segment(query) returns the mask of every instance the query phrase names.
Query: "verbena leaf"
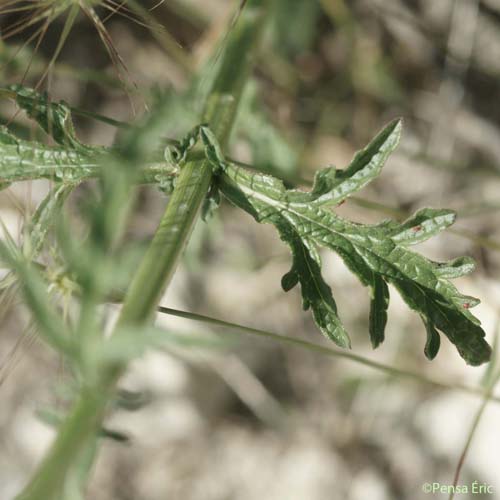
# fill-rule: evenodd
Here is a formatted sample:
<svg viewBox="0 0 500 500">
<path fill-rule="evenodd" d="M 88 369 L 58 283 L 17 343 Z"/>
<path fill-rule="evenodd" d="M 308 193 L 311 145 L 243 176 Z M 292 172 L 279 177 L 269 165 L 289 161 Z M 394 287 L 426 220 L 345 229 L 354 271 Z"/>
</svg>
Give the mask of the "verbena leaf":
<svg viewBox="0 0 500 500">
<path fill-rule="evenodd" d="M 423 242 L 454 223 L 456 215 L 453 211 L 444 209 L 436 209 L 426 208 L 419 211 L 400 226 L 395 229 L 392 239 L 400 245 L 412 245 Z"/>
<path fill-rule="evenodd" d="M 350 222 L 325 209 L 327 205 L 339 203 L 377 176 L 387 158 L 397 145 L 401 134 L 401 121 L 390 123 L 364 150 L 356 154 L 350 165 L 344 170 L 327 169 L 317 174 L 314 188 L 308 193 L 286 189 L 281 181 L 263 174 L 253 174 L 237 166 L 219 161 L 223 174 L 219 176 L 219 187 L 228 199 L 249 213 L 259 222 L 274 224 L 281 237 L 292 249 L 293 259 L 292 269 L 283 280 L 284 289 L 289 289 L 300 281 L 305 306 L 311 306 L 314 318 L 322 332 L 341 346 L 349 345 L 348 337 L 340 323 L 330 289 L 321 277 L 319 260 L 315 257 L 315 245 L 326 247 L 338 253 L 348 267 L 365 286 L 371 287 L 370 337 L 375 348 L 383 341 L 389 300 L 387 283 L 392 284 L 410 307 L 422 316 L 428 332 L 425 354 L 432 359 L 439 349 L 438 330 L 444 333 L 455 346 L 468 364 L 477 365 L 488 361 L 491 349 L 484 339 L 484 332 L 469 309 L 478 303 L 476 299 L 462 295 L 448 279 L 469 272 L 473 268 L 470 259 L 463 259 L 447 264 L 439 264 L 411 251 L 407 247 L 425 240 L 453 223 L 455 215 L 449 210 L 423 209 L 403 223 L 388 221 L 375 225 L 367 225 Z"/>
<path fill-rule="evenodd" d="M 388 126 L 364 149 L 357 153 L 348 167 L 343 170 L 337 170 L 334 166 L 316 172 L 313 188 L 309 194 L 292 190 L 287 192 L 286 196 L 295 202 L 302 202 L 318 206 L 329 205 L 336 205 L 344 201 L 347 197 L 361 189 L 379 175 L 385 162 L 398 143 L 401 131 L 401 122 L 397 121 Z"/>
<path fill-rule="evenodd" d="M 18 138 L 12 134 L 4 127 L 0 127 L 0 191 L 15 182 L 39 179 L 47 179 L 63 183 L 75 184 L 99 176 L 103 163 L 103 155 L 112 152 L 100 147 L 92 147 L 87 146 L 85 150 L 76 150 L 62 146 L 48 146 L 38 142 L 25 140 Z M 145 183 L 155 183 L 168 192 L 171 192 L 172 182 L 178 171 L 164 161 L 149 162 L 143 167 L 139 181 Z"/>
<path fill-rule="evenodd" d="M 460 277 L 468 274 L 472 272 L 475 268 L 475 263 L 473 259 L 469 257 L 465 256 L 466 257 L 460 257 L 449 262 L 441 263 L 436 263 L 437 267 L 436 271 L 439 276 L 443 278 L 451 279 Z"/>
<path fill-rule="evenodd" d="M 426 328 L 427 334 L 427 340 L 424 348 L 424 352 L 427 358 L 430 360 L 434 359 L 438 352 L 440 347 L 440 336 L 434 325 L 431 321 L 424 318 L 424 323 Z"/>
<path fill-rule="evenodd" d="M 380 275 L 373 273 L 373 280 L 371 286 L 371 301 L 369 319 L 369 332 L 373 348 L 377 347 L 384 341 L 385 335 L 385 328 L 387 321 L 387 311 L 389 304 L 389 290 L 387 285 Z"/>
<path fill-rule="evenodd" d="M 100 166 L 97 160 L 99 154 L 103 154 L 99 148 L 95 148 L 94 152 L 90 153 L 90 148 L 83 152 L 60 146 L 50 147 L 37 142 L 22 140 L 9 133 L 3 126 L 0 130 L 0 184 L 6 185 L 18 181 L 44 178 L 56 181 L 75 183 L 98 175 Z"/>
<path fill-rule="evenodd" d="M 27 113 L 29 117 L 35 120 L 48 135 L 52 137 L 58 144 L 68 146 L 76 150 L 81 150 L 85 151 L 88 147 L 77 139 L 73 124 L 70 107 L 63 101 L 59 102 L 51 102 L 46 94 L 42 94 L 32 89 L 17 84 L 7 87 L 9 91 L 13 92 L 17 105 Z"/>
<path fill-rule="evenodd" d="M 345 347 L 350 347 L 350 340 L 337 314 L 337 308 L 330 288 L 322 277 L 320 263 L 311 249 L 312 242 L 305 244 L 292 225 L 287 222 L 285 218 L 277 217 L 274 221 L 282 240 L 290 246 L 293 257 L 293 264 L 291 270 L 282 278 L 282 287 L 286 292 L 300 282 L 301 286 L 304 310 L 311 308 L 315 321 L 323 332 L 338 345 Z"/>
<path fill-rule="evenodd" d="M 56 102 L 50 101 L 47 95 L 20 85 L 13 85 L 4 90 L 0 88 L 0 92 L 14 98 L 19 107 L 25 111 L 48 134 L 59 144 L 54 148 L 36 142 L 23 140 L 14 136 L 4 126 L 0 130 L 0 190 L 15 181 L 48 178 L 57 181 L 75 183 L 99 175 L 104 164 L 109 163 L 110 156 L 120 156 L 128 161 L 123 163 L 142 167 L 138 182 L 154 183 L 167 192 L 171 192 L 173 185 L 172 179 L 178 172 L 166 163 L 157 149 L 160 133 L 164 128 L 165 120 L 161 113 L 154 113 L 150 119 L 147 127 L 131 128 L 125 133 L 124 138 L 114 149 L 97 146 L 89 146 L 81 142 L 76 136 L 73 124 L 71 109 L 64 101 Z M 157 103 L 157 110 L 169 107 L 170 100 L 161 99 Z"/>
</svg>

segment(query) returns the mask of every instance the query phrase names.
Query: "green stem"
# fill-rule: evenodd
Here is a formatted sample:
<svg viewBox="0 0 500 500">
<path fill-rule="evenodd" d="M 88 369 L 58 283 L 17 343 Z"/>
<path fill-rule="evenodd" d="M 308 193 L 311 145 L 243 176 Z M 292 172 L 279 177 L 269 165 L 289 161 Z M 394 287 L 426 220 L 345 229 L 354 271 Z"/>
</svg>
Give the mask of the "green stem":
<svg viewBox="0 0 500 500">
<path fill-rule="evenodd" d="M 103 417 L 109 394 L 97 388 L 86 388 L 80 392 L 80 396 L 73 409 L 71 415 L 62 426 L 59 431 L 55 442 L 36 473 L 29 484 L 17 498 L 19 500 L 54 499 L 63 491 L 66 475 L 72 465 L 93 435 Z"/>
<path fill-rule="evenodd" d="M 207 161 L 199 163 L 189 162 L 182 170 L 167 208 L 154 237 L 138 270 L 128 290 L 120 318 L 120 324 L 141 323 L 150 318 L 174 272 L 180 256 L 188 239 L 197 217 L 199 209 L 206 195 L 211 179 L 211 168 Z"/>
<path fill-rule="evenodd" d="M 120 324 L 140 323 L 146 321 L 154 314 L 157 305 L 177 266 L 178 260 L 189 238 L 201 206 L 208 192 L 212 175 L 211 165 L 207 160 L 189 161 L 182 169 L 170 201 L 151 244 L 128 290 L 120 319 Z M 241 97 L 249 72 L 253 65 L 254 53 L 262 31 L 264 8 L 254 8 L 266 4 L 265 0 L 253 1 L 254 7 L 249 7 L 242 15 L 229 38 L 227 46 L 211 91 L 208 97 L 202 117 L 202 121 L 208 123 L 222 147 L 226 147 L 233 125 Z"/>
<path fill-rule="evenodd" d="M 151 320 L 159 300 L 167 286 L 176 268 L 183 249 L 187 242 L 211 182 L 212 171 L 208 161 L 191 161 L 182 168 L 173 194 L 156 233 L 130 286 L 118 322 L 116 334 L 120 333 L 120 326 L 142 325 Z M 21 500 L 37 500 L 54 498 L 62 491 L 67 474 L 74 462 L 81 454 L 88 440 L 92 438 L 105 415 L 107 404 L 126 365 L 120 362 L 97 376 L 97 382 L 90 387 L 83 387 L 71 412 L 61 427 L 53 445 L 29 484 L 16 499 Z M 253 65 L 254 53 L 260 39 L 265 18 L 266 6 L 270 0 L 251 0 L 231 32 L 211 91 L 207 99 L 202 121 L 208 123 L 223 147 L 227 145 L 245 83 Z"/>
<path fill-rule="evenodd" d="M 459 383 L 451 383 L 428 377 L 418 372 L 387 365 L 353 353 L 348 351 L 314 343 L 298 338 L 245 326 L 200 314 L 159 306 L 158 312 L 194 321 L 198 321 L 210 325 L 220 327 L 233 333 L 238 333 L 270 339 L 285 344 L 295 346 L 313 352 L 330 357 L 349 360 L 394 377 L 412 379 L 418 382 L 448 390 L 456 390 L 484 398 L 500 405 L 500 397 L 494 395 L 491 391 L 486 393 L 483 388 L 466 385 Z"/>
</svg>

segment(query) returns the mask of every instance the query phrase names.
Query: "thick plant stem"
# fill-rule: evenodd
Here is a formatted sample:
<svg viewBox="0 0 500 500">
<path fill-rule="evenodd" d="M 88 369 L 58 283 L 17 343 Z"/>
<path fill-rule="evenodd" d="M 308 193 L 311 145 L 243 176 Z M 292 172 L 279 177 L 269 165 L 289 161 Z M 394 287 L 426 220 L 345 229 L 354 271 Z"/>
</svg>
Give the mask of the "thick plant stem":
<svg viewBox="0 0 500 500">
<path fill-rule="evenodd" d="M 211 164 L 206 160 L 188 162 L 182 169 L 177 181 L 176 187 L 153 240 L 127 293 L 119 323 L 127 324 L 145 321 L 153 314 L 160 299 L 175 270 L 177 263 L 191 232 L 203 201 L 207 194 L 211 179 Z M 217 77 L 207 100 L 202 120 L 210 125 L 222 147 L 226 146 L 235 118 L 242 91 L 252 65 L 254 51 L 262 29 L 264 10 L 250 8 L 244 12 L 229 40 Z"/>
<path fill-rule="evenodd" d="M 172 196 L 157 231 L 129 288 L 115 334 L 120 335 L 120 327 L 140 326 L 151 320 L 157 305 L 173 274 L 195 223 L 202 203 L 209 189 L 212 173 L 208 161 L 189 161 L 182 169 Z M 68 417 L 61 427 L 54 443 L 29 484 L 16 500 L 48 500 L 56 498 L 63 490 L 67 474 L 75 460 L 79 457 L 89 439 L 93 438 L 106 412 L 107 403 L 112 395 L 118 380 L 126 367 L 122 362 L 104 369 L 92 386 L 83 388 Z M 272 0 L 250 0 L 230 33 L 212 89 L 207 98 L 202 121 L 208 123 L 223 147 L 227 144 L 236 115 L 243 88 L 253 64 L 255 50 L 261 37 L 266 11 L 266 5 Z"/>
</svg>

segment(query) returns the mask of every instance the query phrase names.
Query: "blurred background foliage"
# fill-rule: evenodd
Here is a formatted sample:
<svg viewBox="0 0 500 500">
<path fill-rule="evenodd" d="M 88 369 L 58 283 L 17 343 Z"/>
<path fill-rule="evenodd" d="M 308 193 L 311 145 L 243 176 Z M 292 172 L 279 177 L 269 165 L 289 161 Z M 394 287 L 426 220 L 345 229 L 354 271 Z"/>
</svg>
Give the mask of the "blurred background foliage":
<svg viewBox="0 0 500 500">
<path fill-rule="evenodd" d="M 317 167 L 333 164 L 342 167 L 390 118 L 405 117 L 404 140 L 380 176 L 363 194 L 337 209 L 353 220 L 376 222 L 389 215 L 398 219 L 423 206 L 454 208 L 460 216 L 454 228 L 420 247 L 428 257 L 444 260 L 465 254 L 477 259 L 477 272 L 457 283 L 465 292 L 483 299 L 477 312 L 491 341 L 496 336 L 499 296 L 500 236 L 498 226 L 500 175 L 500 2 L 489 0 L 277 0 L 266 45 L 246 95 L 232 143 L 231 157 L 294 182 L 311 179 Z M 89 493 L 91 499 L 271 500 L 421 499 L 423 482 L 451 483 L 481 398 L 458 391 L 378 371 L 351 361 L 328 358 L 269 340 L 224 335 L 225 349 L 192 349 L 175 352 L 150 352 L 132 366 L 121 385 L 142 403 L 135 412 L 116 411 L 109 425 L 130 437 L 127 446 L 110 440 L 104 446 Z M 179 138 L 194 124 L 198 104 L 191 90 L 208 84 L 223 33 L 240 3 L 227 0 L 167 0 L 158 4 L 141 2 L 148 14 L 144 19 L 127 10 L 111 15 L 115 1 L 97 9 L 126 68 L 111 60 L 97 32 L 85 15 L 79 15 L 57 60 L 40 86 L 55 100 L 64 99 L 74 108 L 79 137 L 90 144 L 112 144 L 117 129 L 88 114 L 100 114 L 125 122 L 144 112 L 145 104 L 158 89 L 171 94 L 171 122 L 165 136 Z M 162 304 L 321 343 L 322 339 L 308 315 L 301 312 L 299 292 L 282 293 L 279 280 L 290 264 L 286 249 L 269 227 L 255 225 L 250 218 L 225 204 L 212 220 L 198 224 L 182 264 Z M 10 292 L 2 295 L 0 350 L 0 497 L 8 499 L 21 487 L 53 436 L 53 430 L 37 417 L 37 410 L 64 400 L 54 387 L 64 383 L 64 366 L 33 336 L 27 313 Z M 393 295 L 385 344 L 372 353 L 367 333 L 368 296 L 337 258 L 325 253 L 325 274 L 333 288 L 343 320 L 352 336 L 354 352 L 390 366 L 397 366 L 452 385 L 459 382 L 479 387 L 484 369 L 468 368 L 447 343 L 432 364 L 423 357 L 422 323 Z M 0 4 L 0 79 L 2 86 L 14 82 L 37 86 L 58 45 L 65 18 L 55 19 L 40 42 L 25 43 L 36 30 L 33 26 L 17 33 L 12 28 L 21 17 Z M 459 483 L 486 482 L 497 492 L 483 498 L 499 498 L 500 407 L 493 401 L 483 414 Z M 22 225 L 49 189 L 46 181 L 13 186 L 0 194 L 0 214 L 11 234 L 21 239 Z M 152 236 L 166 199 L 158 189 L 143 187 L 129 240 L 140 245 Z M 29 138 L 40 133 L 4 99 L 0 103 L 0 119 Z M 173 331 L 213 334 L 219 329 L 163 315 L 157 321 Z M 87 197 L 90 187 L 83 185 L 70 197 L 74 205 Z"/>
</svg>

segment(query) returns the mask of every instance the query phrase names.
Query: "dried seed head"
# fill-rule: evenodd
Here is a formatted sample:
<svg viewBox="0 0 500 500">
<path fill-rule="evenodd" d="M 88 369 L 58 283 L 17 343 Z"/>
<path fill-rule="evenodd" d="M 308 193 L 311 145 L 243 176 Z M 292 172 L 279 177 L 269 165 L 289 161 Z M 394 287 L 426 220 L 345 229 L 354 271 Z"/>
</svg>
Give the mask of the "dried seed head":
<svg viewBox="0 0 500 500">
<path fill-rule="evenodd" d="M 82 13 L 92 22 L 112 62 L 119 79 L 127 87 L 126 82 L 130 80 L 128 71 L 124 62 L 117 50 L 105 26 L 105 22 L 113 15 L 119 14 L 143 26 L 153 29 L 151 19 L 145 19 L 145 15 L 140 5 L 134 1 L 127 5 L 128 0 L 0 0 L 0 17 L 9 14 L 19 17 L 0 32 L 1 40 L 6 41 L 30 28 L 31 33 L 21 48 L 15 52 L 7 64 L 11 62 L 25 46 L 34 43 L 33 53 L 21 81 L 23 83 L 29 71 L 34 58 L 44 38 L 52 23 L 57 19 L 64 17 L 64 24 L 59 36 L 59 40 L 52 56 L 38 82 L 37 89 L 45 79 L 57 60 L 65 44 L 77 17 Z M 96 10 L 98 8 L 107 14 L 101 19 Z"/>
</svg>

